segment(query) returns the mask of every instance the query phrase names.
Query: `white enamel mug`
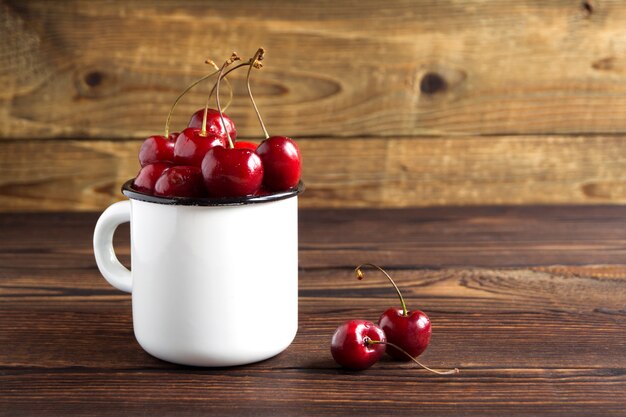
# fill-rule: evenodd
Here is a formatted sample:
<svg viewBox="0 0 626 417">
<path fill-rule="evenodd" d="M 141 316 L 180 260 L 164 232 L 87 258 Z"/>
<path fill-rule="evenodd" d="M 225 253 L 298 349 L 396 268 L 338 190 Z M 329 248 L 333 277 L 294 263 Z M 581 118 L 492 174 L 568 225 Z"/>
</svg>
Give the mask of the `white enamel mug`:
<svg viewBox="0 0 626 417">
<path fill-rule="evenodd" d="M 110 284 L 120 290 L 132 293 L 132 307 L 134 334 L 141 347 L 150 354 L 165 361 L 192 366 L 234 366 L 260 361 L 276 355 L 288 347 L 296 335 L 298 323 L 298 232 L 297 209 L 298 194 L 304 190 L 302 183 L 296 190 L 272 195 L 234 199 L 202 199 L 154 197 L 134 191 L 129 180 L 121 190 L 130 200 L 115 203 L 105 210 L 96 224 L 93 243 L 96 262 L 101 273 Z M 131 270 L 126 269 L 117 259 L 112 244 L 113 234 L 118 225 L 129 221 L 131 230 Z"/>
</svg>

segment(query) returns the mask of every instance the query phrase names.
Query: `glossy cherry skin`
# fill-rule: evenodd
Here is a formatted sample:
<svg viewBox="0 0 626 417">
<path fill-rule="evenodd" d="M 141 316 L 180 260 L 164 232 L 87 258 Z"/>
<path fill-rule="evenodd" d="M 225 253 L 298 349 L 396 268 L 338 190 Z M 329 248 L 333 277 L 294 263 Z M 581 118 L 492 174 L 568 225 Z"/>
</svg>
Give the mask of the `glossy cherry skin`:
<svg viewBox="0 0 626 417">
<path fill-rule="evenodd" d="M 369 321 L 361 320 L 351 320 L 338 327 L 332 337 L 331 344 L 331 353 L 335 361 L 343 367 L 353 370 L 363 370 L 369 368 L 381 358 L 385 351 L 386 344 L 366 344 L 366 337 L 374 341 L 386 341 L 385 334 L 382 329 Z"/>
<path fill-rule="evenodd" d="M 412 357 L 416 357 L 425 351 L 431 338 L 432 330 L 430 319 L 425 313 L 419 310 L 408 311 L 407 316 L 403 316 L 403 312 L 402 308 L 392 308 L 386 310 L 379 318 L 379 325 L 385 333 L 389 342 L 397 345 L 408 352 Z M 395 359 L 400 360 L 409 361 L 408 356 L 389 345 L 386 352 Z"/>
<path fill-rule="evenodd" d="M 179 165 L 187 165 L 200 167 L 203 159 L 209 149 L 218 146 L 222 147 L 226 145 L 226 141 L 220 137 L 213 135 L 201 136 L 201 129 L 191 128 L 185 128 L 179 135 L 176 140 L 173 154 L 175 163 Z"/>
<path fill-rule="evenodd" d="M 262 186 L 261 186 L 258 191 L 253 194 L 256 196 L 264 196 L 272 194 L 270 193 L 272 192 L 266 189 Z"/>
<path fill-rule="evenodd" d="M 249 149 L 226 148 L 222 147 L 215 147 L 208 151 L 202 163 L 202 172 L 206 188 L 209 196 L 216 197 L 237 197 L 255 194 L 260 188 L 262 184 L 264 170 L 261 160 L 258 155 Z"/>
<path fill-rule="evenodd" d="M 175 143 L 173 139 L 169 139 L 159 135 L 154 135 L 146 139 L 142 144 L 139 153 L 139 161 L 141 166 L 144 167 L 149 164 L 157 162 L 165 162 L 174 163 L 174 147 Z"/>
<path fill-rule="evenodd" d="M 292 139 L 282 136 L 273 136 L 262 142 L 257 148 L 256 153 L 260 156 L 264 166 L 265 174 L 263 184 L 267 189 L 274 191 L 285 191 L 297 186 L 300 179 L 302 165 L 300 152 L 298 146 Z"/>
<path fill-rule="evenodd" d="M 133 183 L 134 188 L 141 192 L 149 194 L 153 194 L 156 182 L 165 170 L 169 169 L 171 166 L 170 164 L 157 162 L 144 166 L 139 172 Z"/>
<path fill-rule="evenodd" d="M 219 137 L 223 139 L 227 142 L 227 135 L 223 127 L 218 110 L 212 109 L 208 109 L 206 127 L 208 133 Z M 203 120 L 204 109 L 200 109 L 193 114 L 188 124 L 188 127 L 201 129 Z M 227 130 L 230 134 L 231 140 L 235 141 L 236 137 L 236 128 L 234 123 L 224 112 L 223 114 L 225 125 Z"/>
<path fill-rule="evenodd" d="M 154 195 L 168 197 L 205 197 L 206 193 L 200 168 L 192 166 L 175 166 L 163 172 L 163 173 L 156 182 L 154 189 Z"/>
<path fill-rule="evenodd" d="M 244 141 L 238 141 L 234 143 L 234 147 L 239 149 L 242 148 L 254 150 L 256 150 L 258 146 L 259 145 L 252 142 Z"/>
</svg>

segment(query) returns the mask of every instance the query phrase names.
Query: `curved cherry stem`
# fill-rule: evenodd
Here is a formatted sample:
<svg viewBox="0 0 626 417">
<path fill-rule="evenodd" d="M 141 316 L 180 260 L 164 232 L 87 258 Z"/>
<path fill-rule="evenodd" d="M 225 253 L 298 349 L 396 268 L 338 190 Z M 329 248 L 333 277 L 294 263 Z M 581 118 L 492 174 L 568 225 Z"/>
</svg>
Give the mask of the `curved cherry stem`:
<svg viewBox="0 0 626 417">
<path fill-rule="evenodd" d="M 403 316 L 406 317 L 408 313 L 405 302 L 401 293 L 394 281 L 390 276 L 384 269 L 377 265 L 369 263 L 365 263 L 360 265 L 355 268 L 355 272 L 357 279 L 361 280 L 365 277 L 361 269 L 361 268 L 365 266 L 369 266 L 377 269 L 383 273 L 388 279 L 391 283 L 395 289 L 399 297 L 403 311 Z"/>
<path fill-rule="evenodd" d="M 234 91 L 230 82 L 226 77 L 231 71 L 227 71 L 223 76 L 223 78 L 227 85 L 229 89 L 229 98 L 223 110 L 225 111 L 229 108 L 232 103 L 234 96 Z M 208 109 L 209 102 L 215 89 L 215 84 L 210 92 L 209 96 L 207 97 L 207 101 L 205 110 L 209 110 Z M 220 69 L 214 61 L 207 59 L 205 63 L 213 66 L 216 70 Z"/>
<path fill-rule="evenodd" d="M 224 62 L 221 68 L 220 68 L 216 85 L 216 100 L 222 126 L 227 135 L 229 146 L 232 150 L 234 147 L 234 145 L 225 123 L 219 97 L 220 97 L 220 84 L 225 68 L 229 65 L 236 61 L 240 60 L 240 58 L 234 51 L 230 58 Z"/>
<path fill-rule="evenodd" d="M 238 69 L 239 68 L 250 65 L 250 61 L 242 63 L 241 63 L 235 66 L 224 72 L 222 76 L 222 78 L 226 79 L 227 83 L 228 81 L 227 76 L 232 72 Z M 209 99 L 211 98 L 216 89 L 217 84 L 214 84 L 209 94 Z M 226 110 L 227 106 L 224 106 L 224 111 Z M 231 103 L 227 103 L 227 105 L 229 104 Z"/>
<path fill-rule="evenodd" d="M 261 68 L 262 64 L 260 62 L 264 57 L 265 52 L 264 48 L 259 48 L 251 60 L 251 63 L 247 73 L 246 81 L 248 94 L 253 106 L 259 122 L 264 133 L 266 139 L 270 137 L 261 116 L 253 96 L 251 89 L 250 83 L 250 79 L 251 71 L 253 67 L 257 68 Z"/>
<path fill-rule="evenodd" d="M 451 370 L 442 371 L 433 369 L 423 364 L 416 359 L 403 349 L 396 345 L 390 342 L 373 340 L 366 336 L 364 339 L 365 344 L 368 345 L 382 344 L 391 346 L 404 354 L 421 367 L 426 370 L 439 375 L 450 375 L 457 374 L 460 372 L 458 368 L 455 368 Z"/>
<path fill-rule="evenodd" d="M 215 88 L 214 89 L 215 85 L 211 90 L 206 102 L 204 110 L 202 125 L 201 132 L 200 136 L 206 136 L 206 128 L 208 115 L 208 111 L 211 97 Z M 233 98 L 233 89 L 231 84 L 229 80 L 225 79 L 226 82 L 229 88 L 229 99 L 227 103 L 224 108 L 224 111 L 226 111 L 232 102 Z M 213 66 L 218 72 L 220 69 L 213 60 L 207 59 L 205 63 Z M 227 74 L 225 74 L 224 77 L 225 78 Z"/>
</svg>

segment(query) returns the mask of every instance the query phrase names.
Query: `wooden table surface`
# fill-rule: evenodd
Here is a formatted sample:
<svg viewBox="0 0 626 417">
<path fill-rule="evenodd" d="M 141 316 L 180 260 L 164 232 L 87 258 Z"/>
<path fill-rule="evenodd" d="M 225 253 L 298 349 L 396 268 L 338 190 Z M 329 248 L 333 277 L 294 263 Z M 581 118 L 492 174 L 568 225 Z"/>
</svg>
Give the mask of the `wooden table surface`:
<svg viewBox="0 0 626 417">
<path fill-rule="evenodd" d="M 300 226 L 300 328 L 295 341 L 283 354 L 261 363 L 228 369 L 203 369 L 177 366 L 162 362 L 143 352 L 133 337 L 130 296 L 111 288 L 99 274 L 92 255 L 91 236 L 98 213 L 32 214 L 0 214 L 0 415 L 209 415 L 447 415 L 626 415 L 626 207 L 595 207 L 500 207 L 407 209 L 397 210 L 302 210 Z M 372 272 L 364 282 L 353 279 L 351 269 L 359 262 L 375 262 L 387 267 L 405 293 L 409 307 L 424 309 L 435 325 L 431 345 L 421 359 L 433 367 L 460 367 L 459 376 L 435 376 L 409 364 L 385 360 L 363 373 L 345 371 L 336 367 L 329 353 L 330 338 L 337 325 L 350 318 L 376 319 L 382 310 L 399 302 L 384 278 Z M 118 254 L 128 263 L 129 241 L 127 227 L 116 238 Z M 250 326 L 264 326 L 256 321 L 250 311 Z"/>
</svg>

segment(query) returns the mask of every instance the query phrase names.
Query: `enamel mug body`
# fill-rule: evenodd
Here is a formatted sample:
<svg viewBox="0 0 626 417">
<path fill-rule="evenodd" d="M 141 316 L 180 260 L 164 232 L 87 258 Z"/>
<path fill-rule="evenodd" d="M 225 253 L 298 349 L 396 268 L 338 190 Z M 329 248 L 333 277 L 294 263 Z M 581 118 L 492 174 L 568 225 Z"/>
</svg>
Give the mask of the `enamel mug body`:
<svg viewBox="0 0 626 417">
<path fill-rule="evenodd" d="M 142 195 L 131 190 L 128 182 L 122 191 L 131 199 L 113 204 L 100 216 L 94 232 L 94 252 L 99 269 L 107 281 L 116 288 L 131 293 L 134 334 L 144 351 L 162 360 L 192 366 L 229 366 L 246 364 L 270 358 L 288 347 L 296 335 L 298 324 L 298 242 L 297 195 L 300 189 L 277 195 L 200 205 L 204 200 L 167 199 Z M 113 233 L 118 225 L 128 221 L 131 229 L 131 270 L 126 269 L 116 258 L 112 245 Z"/>
</svg>

